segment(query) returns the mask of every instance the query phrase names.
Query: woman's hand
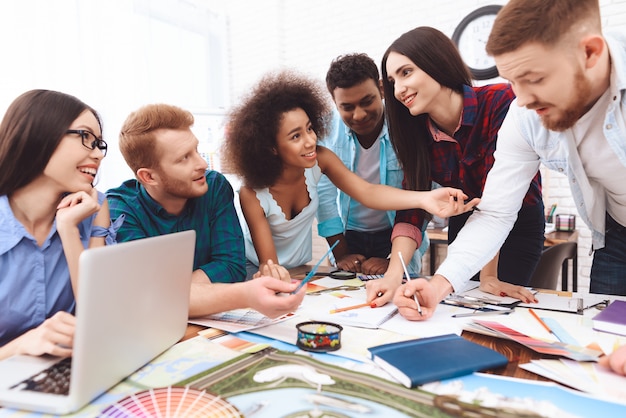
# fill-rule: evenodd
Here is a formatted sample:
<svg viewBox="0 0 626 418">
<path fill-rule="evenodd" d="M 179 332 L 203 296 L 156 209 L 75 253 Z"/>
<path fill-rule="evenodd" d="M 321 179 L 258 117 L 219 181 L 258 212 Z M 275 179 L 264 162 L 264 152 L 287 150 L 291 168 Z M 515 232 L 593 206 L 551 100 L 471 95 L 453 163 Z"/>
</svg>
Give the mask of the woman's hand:
<svg viewBox="0 0 626 418">
<path fill-rule="evenodd" d="M 468 196 L 460 190 L 448 187 L 442 187 L 426 192 L 427 196 L 422 206 L 426 211 L 441 218 L 446 218 L 464 213 L 473 209 L 480 203 L 480 199 L 476 198 L 466 203 L 464 203 Z"/>
<path fill-rule="evenodd" d="M 74 227 L 84 220 L 84 219 L 100 210 L 100 206 L 98 200 L 97 190 L 94 187 L 89 193 L 82 191 L 72 193 L 64 197 L 58 205 L 56 214 L 57 228 Z"/>
<path fill-rule="evenodd" d="M 71 356 L 72 352 L 73 340 L 75 328 L 75 317 L 68 312 L 59 311 L 36 328 L 30 330 L 8 344 L 15 344 L 15 354 L 24 354 L 36 356 L 47 354 L 65 357 Z"/>
<path fill-rule="evenodd" d="M 534 295 L 527 289 L 525 287 L 501 281 L 496 276 L 485 276 L 481 275 L 480 282 L 480 290 L 495 295 L 503 297 L 507 296 L 518 299 L 525 303 L 534 303 L 538 302 Z"/>
<path fill-rule="evenodd" d="M 266 263 L 262 263 L 259 267 L 259 271 L 253 275 L 253 278 L 259 278 L 257 277 L 267 276 L 276 278 L 289 283 L 291 282 L 291 276 L 287 269 L 281 265 L 275 264 L 270 258 Z"/>
</svg>

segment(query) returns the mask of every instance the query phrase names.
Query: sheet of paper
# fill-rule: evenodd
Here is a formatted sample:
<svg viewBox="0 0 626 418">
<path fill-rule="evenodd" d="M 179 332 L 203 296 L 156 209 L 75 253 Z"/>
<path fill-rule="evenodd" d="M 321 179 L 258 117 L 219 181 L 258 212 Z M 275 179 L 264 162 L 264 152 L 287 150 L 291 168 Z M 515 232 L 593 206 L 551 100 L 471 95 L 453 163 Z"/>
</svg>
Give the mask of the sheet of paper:
<svg viewBox="0 0 626 418">
<path fill-rule="evenodd" d="M 272 319 L 252 309 L 237 309 L 207 316 L 198 318 L 189 319 L 189 323 L 201 325 L 235 333 L 238 332 L 250 330 L 283 321 L 293 316 L 293 313 L 286 314 L 274 319 Z"/>
<path fill-rule="evenodd" d="M 470 299 L 475 299 L 482 302 L 492 304 L 497 304 L 506 305 L 513 304 L 519 302 L 519 299 L 514 298 L 506 296 L 499 296 L 495 295 L 482 291 L 477 287 L 463 292 L 456 293 L 455 295 L 464 297 Z"/>
<path fill-rule="evenodd" d="M 584 308 L 583 304 L 583 300 L 581 297 L 573 296 L 572 297 L 566 296 L 561 296 L 555 293 L 544 293 L 540 292 L 535 294 L 535 297 L 538 301 L 538 303 L 520 303 L 519 306 L 528 307 L 533 309 L 548 310 L 573 313 L 582 313 Z"/>
</svg>

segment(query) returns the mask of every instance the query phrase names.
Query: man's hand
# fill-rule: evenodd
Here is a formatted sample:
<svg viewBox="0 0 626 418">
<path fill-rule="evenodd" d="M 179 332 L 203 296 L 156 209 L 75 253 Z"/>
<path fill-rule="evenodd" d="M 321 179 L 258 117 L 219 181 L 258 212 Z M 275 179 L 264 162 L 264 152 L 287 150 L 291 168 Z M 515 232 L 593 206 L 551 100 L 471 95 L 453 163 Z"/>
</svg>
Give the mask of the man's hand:
<svg viewBox="0 0 626 418">
<path fill-rule="evenodd" d="M 275 318 L 294 311 L 299 307 L 306 293 L 306 286 L 302 287 L 297 294 L 292 295 L 291 292 L 297 288 L 299 282 L 288 283 L 277 278 L 266 276 L 262 276 L 250 281 L 243 283 L 246 287 L 246 292 L 245 296 L 248 306 L 271 318 Z"/>
<path fill-rule="evenodd" d="M 398 308 L 399 313 L 407 319 L 412 320 L 425 320 L 430 318 L 434 313 L 440 301 L 453 290 L 452 286 L 445 277 L 436 274 L 429 280 L 421 278 L 411 280 L 397 289 L 393 298 L 393 302 Z M 418 312 L 417 304 L 414 299 L 414 294 L 420 302 L 422 314 Z"/>
<path fill-rule="evenodd" d="M 348 254 L 336 260 L 336 264 L 337 268 L 341 270 L 354 272 L 357 273 L 361 273 L 362 269 L 361 265 L 366 259 L 365 255 L 357 254 Z"/>
<path fill-rule="evenodd" d="M 363 274 L 372 275 L 384 274 L 387 270 L 389 265 L 389 259 L 383 258 L 374 257 L 370 257 L 361 263 L 361 271 Z"/>
<path fill-rule="evenodd" d="M 608 356 L 604 356 L 599 359 L 599 364 L 604 367 L 608 368 L 619 375 L 626 376 L 626 345 L 623 345 Z"/>
</svg>

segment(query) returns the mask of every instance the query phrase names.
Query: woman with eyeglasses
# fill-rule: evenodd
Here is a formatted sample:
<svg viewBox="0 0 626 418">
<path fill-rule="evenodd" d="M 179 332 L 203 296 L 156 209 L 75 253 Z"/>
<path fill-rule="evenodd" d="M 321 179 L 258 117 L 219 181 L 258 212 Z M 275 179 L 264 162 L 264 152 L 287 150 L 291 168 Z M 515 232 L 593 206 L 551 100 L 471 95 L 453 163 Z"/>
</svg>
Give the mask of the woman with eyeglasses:
<svg viewBox="0 0 626 418">
<path fill-rule="evenodd" d="M 101 122 L 95 110 L 73 96 L 54 91 L 32 90 L 21 95 L 10 105 L 0 125 L 0 359 L 16 354 L 70 356 L 75 322 L 73 315 L 78 282 L 78 259 L 83 249 L 113 243 L 115 227 L 110 227 L 110 219 L 106 198 L 92 186 L 108 146 L 101 138 Z"/>
</svg>

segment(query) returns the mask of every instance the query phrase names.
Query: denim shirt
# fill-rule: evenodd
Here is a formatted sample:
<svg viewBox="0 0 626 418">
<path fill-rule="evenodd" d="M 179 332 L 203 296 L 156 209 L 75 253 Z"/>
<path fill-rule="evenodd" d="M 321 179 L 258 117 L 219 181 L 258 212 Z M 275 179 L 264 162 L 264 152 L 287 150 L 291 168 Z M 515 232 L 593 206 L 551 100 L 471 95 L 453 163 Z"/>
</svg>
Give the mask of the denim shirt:
<svg viewBox="0 0 626 418">
<path fill-rule="evenodd" d="M 324 175 L 318 184 L 319 206 L 317 214 L 318 222 L 318 233 L 322 238 L 344 233 L 348 220 L 351 197 L 342 191 L 338 190 L 330 180 Z M 343 122 L 338 113 L 333 111 L 333 129 L 329 136 L 319 143 L 333 151 L 350 171 L 355 172 L 357 147 L 360 146 L 355 133 Z M 386 118 L 377 140 L 380 144 L 380 184 L 398 188 L 402 188 L 403 172 L 389 137 Z M 411 262 L 410 271 L 418 273 L 421 269 L 421 258 L 428 248 L 429 241 L 425 231 L 422 236 L 422 243 Z M 394 226 L 395 211 L 386 211 L 390 229 Z"/>
<path fill-rule="evenodd" d="M 514 100 L 499 132 L 498 148 L 495 153 L 495 164 L 488 176 L 480 205 L 481 211 L 473 214 L 459 236 L 449 248 L 448 257 L 436 272 L 447 278 L 455 289 L 463 284 L 496 254 L 513 224 L 529 184 L 541 164 L 565 175 L 568 179 L 573 198 L 581 218 L 591 230 L 593 249 L 604 248 L 604 239 L 606 208 L 606 191 L 601 184 L 591 182 L 586 174 L 578 152 L 575 140 L 571 129 L 561 132 L 551 131 L 545 128 L 536 112 L 518 106 Z M 626 107 L 626 28 L 605 35 L 611 57 L 610 102 L 604 115 L 603 133 L 621 163 L 626 167 L 626 134 L 617 120 L 623 118 L 621 109 Z"/>
</svg>

